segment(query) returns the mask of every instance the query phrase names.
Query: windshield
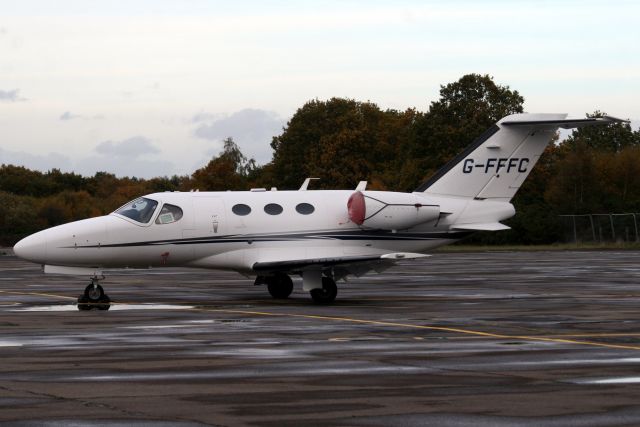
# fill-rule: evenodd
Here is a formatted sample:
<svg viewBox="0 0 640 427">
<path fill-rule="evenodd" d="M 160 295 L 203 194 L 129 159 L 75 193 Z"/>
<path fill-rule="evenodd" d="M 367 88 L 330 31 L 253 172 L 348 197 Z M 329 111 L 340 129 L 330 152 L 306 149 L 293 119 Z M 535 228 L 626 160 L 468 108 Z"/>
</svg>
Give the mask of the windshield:
<svg viewBox="0 0 640 427">
<path fill-rule="evenodd" d="M 127 217 L 137 222 L 145 224 L 150 221 L 158 204 L 159 203 L 154 200 L 143 197 L 126 204 L 114 212 L 120 215 Z"/>
</svg>

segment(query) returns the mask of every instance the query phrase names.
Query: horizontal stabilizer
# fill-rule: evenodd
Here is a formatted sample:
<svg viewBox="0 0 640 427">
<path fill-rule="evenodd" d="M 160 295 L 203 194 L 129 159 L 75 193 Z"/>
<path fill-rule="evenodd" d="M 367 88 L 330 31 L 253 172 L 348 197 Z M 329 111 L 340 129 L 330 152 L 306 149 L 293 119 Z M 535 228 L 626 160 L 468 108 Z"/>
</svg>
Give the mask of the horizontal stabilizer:
<svg viewBox="0 0 640 427">
<path fill-rule="evenodd" d="M 482 231 L 495 231 L 506 230 L 510 229 L 510 227 L 498 222 L 492 223 L 479 223 L 461 224 L 457 224 L 451 227 L 452 229 L 457 230 Z"/>
<path fill-rule="evenodd" d="M 393 263 L 402 260 L 426 257 L 430 256 L 425 254 L 400 252 L 398 253 L 390 253 L 381 255 L 349 256 L 325 258 L 315 258 L 292 260 L 271 261 L 254 263 L 253 270 L 257 272 L 289 271 L 306 269 L 316 267 L 324 268 L 342 265 L 349 265 L 381 262 L 386 263 Z"/>
<path fill-rule="evenodd" d="M 579 119 L 534 120 L 510 120 L 501 122 L 502 125 L 509 126 L 525 126 L 544 127 L 548 126 L 554 128 L 558 127 L 568 129 L 598 124 L 621 123 L 627 123 L 629 121 L 609 116 L 602 117 Z"/>
</svg>

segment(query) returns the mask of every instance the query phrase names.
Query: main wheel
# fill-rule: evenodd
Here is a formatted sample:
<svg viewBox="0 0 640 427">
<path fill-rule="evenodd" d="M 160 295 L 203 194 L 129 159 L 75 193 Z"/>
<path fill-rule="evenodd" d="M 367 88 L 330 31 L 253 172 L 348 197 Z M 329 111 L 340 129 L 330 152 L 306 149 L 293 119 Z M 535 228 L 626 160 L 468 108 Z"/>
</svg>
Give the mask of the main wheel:
<svg viewBox="0 0 640 427">
<path fill-rule="evenodd" d="M 92 283 L 85 288 L 84 295 L 88 300 L 88 302 L 92 303 L 96 303 L 101 301 L 104 297 L 104 290 L 101 285 Z"/>
<path fill-rule="evenodd" d="M 293 283 L 290 277 L 286 274 L 282 273 L 279 273 L 274 276 L 266 278 L 268 290 L 271 296 L 276 299 L 285 299 L 289 297 L 292 292 L 293 288 Z"/>
<path fill-rule="evenodd" d="M 337 295 L 337 287 L 335 282 L 332 278 L 326 277 L 322 277 L 322 289 L 314 289 L 309 292 L 314 302 L 318 304 L 328 304 L 332 303 L 335 299 Z"/>
</svg>

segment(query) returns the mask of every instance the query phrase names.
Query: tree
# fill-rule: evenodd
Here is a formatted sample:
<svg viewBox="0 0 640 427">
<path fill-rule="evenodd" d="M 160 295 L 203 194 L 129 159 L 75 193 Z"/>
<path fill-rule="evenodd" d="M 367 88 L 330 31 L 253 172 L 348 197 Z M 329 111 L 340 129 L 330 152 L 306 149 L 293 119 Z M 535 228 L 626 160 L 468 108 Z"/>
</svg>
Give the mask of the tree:
<svg viewBox="0 0 640 427">
<path fill-rule="evenodd" d="M 619 152 L 626 147 L 635 147 L 640 146 L 640 131 L 632 131 L 630 123 L 614 123 L 606 126 L 587 126 L 575 129 L 569 137 L 562 144 L 564 148 L 570 150 L 577 149 L 580 144 L 597 151 Z M 604 117 L 607 113 L 596 110 L 594 113 L 587 113 L 587 117 Z"/>
<path fill-rule="evenodd" d="M 397 165 L 400 140 L 407 132 L 407 120 L 399 119 L 404 116 L 413 117 L 416 113 L 412 110 L 405 114 L 394 110 L 383 111 L 374 103 L 341 98 L 333 98 L 327 101 L 314 100 L 307 103 L 296 112 L 285 128 L 282 134 L 273 139 L 274 158 L 269 172 L 279 186 L 287 188 L 297 188 L 306 177 L 318 177 L 322 179 L 318 185 L 323 188 L 354 188 L 358 180 L 369 180 L 379 188 L 388 188 L 389 184 L 387 171 L 388 167 Z"/>
<path fill-rule="evenodd" d="M 417 118 L 410 148 L 410 158 L 401 174 L 412 177 L 415 187 L 424 181 L 496 122 L 507 115 L 522 112 L 524 99 L 517 91 L 510 90 L 508 86 L 497 85 L 489 75 L 468 74 L 453 83 L 441 87 L 439 100 L 432 102 L 427 113 Z"/>
<path fill-rule="evenodd" d="M 204 167 L 194 172 L 190 181 L 185 182 L 184 185 L 194 188 L 209 191 L 240 190 L 247 190 L 248 178 L 256 168 L 255 160 L 246 158 L 231 137 L 224 140 L 224 146 L 222 151 L 219 156 L 213 159 Z"/>
<path fill-rule="evenodd" d="M 636 211 L 640 209 L 638 202 L 638 174 L 640 170 L 640 131 L 632 131 L 629 123 L 616 123 L 603 126 L 588 126 L 576 129 L 572 133 L 558 148 L 558 159 L 555 172 L 549 181 L 545 197 L 547 201 L 556 207 L 559 213 L 568 214 L 598 213 Z M 596 111 L 588 117 L 603 117 L 605 113 Z"/>
</svg>

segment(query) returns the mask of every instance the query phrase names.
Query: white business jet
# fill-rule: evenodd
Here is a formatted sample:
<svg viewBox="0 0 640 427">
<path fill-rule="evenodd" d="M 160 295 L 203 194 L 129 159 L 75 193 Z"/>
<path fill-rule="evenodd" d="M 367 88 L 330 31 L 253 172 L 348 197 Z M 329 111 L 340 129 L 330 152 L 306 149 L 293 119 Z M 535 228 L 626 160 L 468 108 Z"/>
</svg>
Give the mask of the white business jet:
<svg viewBox="0 0 640 427">
<path fill-rule="evenodd" d="M 294 289 L 290 275 L 301 275 L 303 288 L 318 303 L 332 303 L 337 295 L 336 281 L 371 271 L 382 271 L 398 261 L 428 256 L 425 252 L 461 239 L 476 231 L 496 231 L 510 228 L 500 222 L 515 215 L 514 207 L 510 202 L 558 129 L 623 122 L 613 117 L 566 119 L 566 114 L 515 114 L 503 118 L 412 193 L 368 191 L 363 180 L 355 190 L 307 190 L 310 178 L 296 191 L 253 189 L 249 191 L 205 192 L 166 192 L 146 195 L 126 204 L 109 215 L 73 222 L 36 233 L 21 240 L 13 247 L 17 256 L 44 265 L 45 273 L 85 275 L 91 279 L 79 301 L 79 308 L 103 307 L 110 302 L 100 283 L 106 270 L 114 268 L 149 268 L 179 266 L 232 270 L 253 278 L 256 284 L 265 284 L 273 298 L 286 299 Z"/>
</svg>

